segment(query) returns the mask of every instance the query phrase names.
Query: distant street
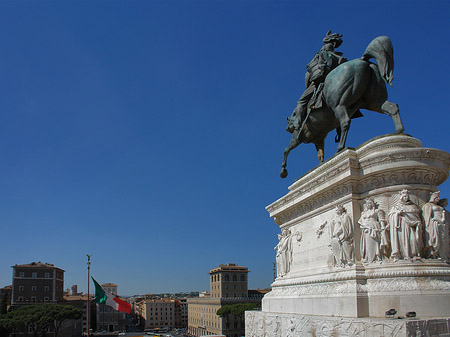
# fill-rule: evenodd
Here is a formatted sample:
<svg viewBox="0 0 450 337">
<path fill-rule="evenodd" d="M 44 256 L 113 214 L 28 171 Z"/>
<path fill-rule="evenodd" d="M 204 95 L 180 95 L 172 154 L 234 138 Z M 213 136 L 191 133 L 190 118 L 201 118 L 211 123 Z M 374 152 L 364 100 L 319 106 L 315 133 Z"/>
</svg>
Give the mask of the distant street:
<svg viewBox="0 0 450 337">
<path fill-rule="evenodd" d="M 133 337 L 150 337 L 155 336 L 174 337 L 183 337 L 186 335 L 185 334 L 181 332 L 177 332 L 171 331 L 173 332 L 167 332 L 159 335 L 157 334 L 154 335 L 150 334 L 148 335 L 144 332 L 128 332 L 123 335 L 113 334 L 109 333 L 101 334 L 103 333 L 95 334 L 92 336 L 112 337 L 120 336 Z"/>
</svg>

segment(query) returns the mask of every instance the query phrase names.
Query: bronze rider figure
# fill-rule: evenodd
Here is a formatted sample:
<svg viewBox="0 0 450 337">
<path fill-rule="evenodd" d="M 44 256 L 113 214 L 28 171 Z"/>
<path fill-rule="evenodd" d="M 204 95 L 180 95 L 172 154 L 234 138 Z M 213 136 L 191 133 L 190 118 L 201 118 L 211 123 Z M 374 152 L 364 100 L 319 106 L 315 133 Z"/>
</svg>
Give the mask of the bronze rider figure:
<svg viewBox="0 0 450 337">
<path fill-rule="evenodd" d="M 347 59 L 343 57 L 341 52 L 334 51 L 334 49 L 339 47 L 342 43 L 342 35 L 328 31 L 326 36 L 323 39 L 324 46 L 318 51 L 306 67 L 307 71 L 305 75 L 305 85 L 306 89 L 301 96 L 294 111 L 293 116 L 297 115 L 298 121 L 298 127 L 300 127 L 300 122 L 306 119 L 308 108 L 312 110 L 321 107 L 321 102 L 320 97 L 324 81 L 329 72 L 330 72 L 339 65 L 347 61 Z"/>
</svg>

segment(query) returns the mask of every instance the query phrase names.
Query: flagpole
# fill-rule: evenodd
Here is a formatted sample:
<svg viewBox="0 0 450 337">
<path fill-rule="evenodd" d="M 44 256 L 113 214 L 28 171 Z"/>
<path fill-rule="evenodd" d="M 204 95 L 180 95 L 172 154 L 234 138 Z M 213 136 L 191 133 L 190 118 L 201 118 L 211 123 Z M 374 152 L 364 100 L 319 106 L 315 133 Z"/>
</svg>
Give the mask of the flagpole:
<svg viewBox="0 0 450 337">
<path fill-rule="evenodd" d="M 89 289 L 90 281 L 90 266 L 91 264 L 90 259 L 92 255 L 86 254 L 88 259 L 87 265 L 88 273 L 88 290 L 87 309 L 87 337 L 90 337 L 90 315 L 90 287 Z"/>
</svg>

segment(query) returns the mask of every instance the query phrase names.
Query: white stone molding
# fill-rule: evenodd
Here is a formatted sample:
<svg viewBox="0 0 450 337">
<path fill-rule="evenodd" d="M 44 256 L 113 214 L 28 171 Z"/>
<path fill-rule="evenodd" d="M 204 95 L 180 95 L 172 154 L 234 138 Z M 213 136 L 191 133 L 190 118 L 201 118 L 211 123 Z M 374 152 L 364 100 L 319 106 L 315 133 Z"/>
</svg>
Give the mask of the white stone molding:
<svg viewBox="0 0 450 337">
<path fill-rule="evenodd" d="M 433 245 L 434 253 L 426 255 L 424 250 L 416 249 L 409 255 L 412 243 L 407 240 L 401 241 L 402 253 L 400 261 L 391 255 L 392 242 L 391 235 L 398 219 L 404 222 L 406 228 L 414 223 L 422 232 L 430 247 L 437 241 L 433 233 L 448 231 L 448 214 L 443 203 L 430 205 L 430 193 L 438 191 L 438 186 L 449 177 L 450 154 L 437 149 L 423 148 L 420 141 L 408 135 L 387 135 L 373 139 L 355 149 L 347 148 L 298 179 L 289 188 L 289 192 L 266 208 L 280 227 L 282 234 L 289 232 L 289 263 L 272 284 L 272 291 L 265 296 L 262 303 L 263 314 L 259 332 L 253 332 L 258 336 L 289 336 L 303 329 L 298 327 L 313 318 L 290 321 L 291 314 L 352 317 L 383 317 L 388 305 L 404 314 L 410 310 L 415 310 L 423 317 L 432 317 L 437 314 L 450 317 L 450 265 L 445 257 L 450 249 L 438 250 L 438 244 Z M 342 251 L 336 250 L 344 243 L 335 230 L 343 221 L 349 223 L 348 257 L 342 258 Z M 314 323 L 314 332 L 331 330 L 335 325 L 328 320 L 324 324 Z M 369 200 L 373 200 L 377 206 L 369 212 L 364 214 L 364 205 Z M 337 205 L 346 211 L 346 220 L 336 214 Z M 408 190 L 408 202 L 401 203 L 402 190 Z M 429 215 L 426 220 L 420 220 L 425 211 Z M 364 236 L 375 230 L 377 235 L 370 236 Z M 265 317 L 279 317 L 265 322 Z M 423 239 L 417 239 L 417 247 L 421 245 Z M 448 242 L 448 235 L 440 240 Z M 280 316 L 271 316 L 274 312 Z"/>
<path fill-rule="evenodd" d="M 385 336 L 398 337 L 417 336 L 411 334 L 419 329 L 422 333 L 419 336 L 431 335 L 426 326 L 431 324 L 425 320 L 417 320 L 413 321 L 393 319 L 345 318 L 335 317 L 325 317 L 290 314 L 267 313 L 256 311 L 248 311 L 246 314 L 246 336 L 249 337 L 313 337 L 351 336 L 362 337 L 376 337 Z M 442 323 L 447 323 L 443 319 Z"/>
</svg>

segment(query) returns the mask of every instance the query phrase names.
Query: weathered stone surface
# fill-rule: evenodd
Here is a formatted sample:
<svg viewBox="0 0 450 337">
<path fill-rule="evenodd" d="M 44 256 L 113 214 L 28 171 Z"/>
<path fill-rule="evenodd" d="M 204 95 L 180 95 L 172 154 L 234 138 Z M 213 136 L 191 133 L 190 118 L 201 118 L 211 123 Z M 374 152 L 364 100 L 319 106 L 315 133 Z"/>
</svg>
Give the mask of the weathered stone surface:
<svg viewBox="0 0 450 337">
<path fill-rule="evenodd" d="M 252 313 L 248 336 L 329 336 L 333 335 L 346 336 L 407 336 L 412 331 L 448 330 L 448 320 L 434 324 L 431 320 L 437 317 L 450 317 L 450 267 L 447 254 L 449 250 L 438 248 L 432 234 L 448 231 L 448 214 L 445 210 L 446 202 L 430 197 L 449 176 L 450 154 L 440 150 L 422 147 L 421 141 L 407 135 L 387 135 L 373 139 L 354 149 L 346 149 L 298 179 L 289 188 L 289 192 L 266 208 L 285 234 L 280 236 L 283 270 L 272 285 L 272 291 L 263 298 L 261 313 Z M 397 317 L 412 311 L 417 313 L 418 320 L 385 320 L 385 312 L 395 308 Z M 430 214 L 425 221 L 422 215 L 424 209 Z M 441 235 L 441 243 L 449 237 Z M 372 206 L 363 206 L 372 202 Z"/>
<path fill-rule="evenodd" d="M 248 311 L 246 314 L 246 337 L 279 337 L 283 336 L 302 337 L 327 337 L 342 336 L 375 337 L 385 336 L 396 337 L 439 336 L 450 336 L 450 320 L 445 318 L 435 319 L 400 319 L 394 318 L 390 319 L 372 318 L 352 318 L 324 316 L 314 316 L 294 314 L 272 313 L 268 313 L 257 311 Z"/>
</svg>

